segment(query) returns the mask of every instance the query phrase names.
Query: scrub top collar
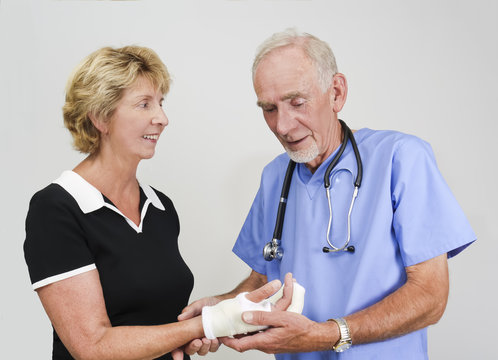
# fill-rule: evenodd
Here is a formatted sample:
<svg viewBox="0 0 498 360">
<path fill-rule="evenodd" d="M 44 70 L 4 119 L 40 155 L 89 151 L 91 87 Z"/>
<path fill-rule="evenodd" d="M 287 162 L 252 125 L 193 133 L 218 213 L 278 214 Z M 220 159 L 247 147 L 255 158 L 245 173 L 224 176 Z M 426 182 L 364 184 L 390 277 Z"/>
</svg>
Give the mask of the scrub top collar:
<svg viewBox="0 0 498 360">
<path fill-rule="evenodd" d="M 97 210 L 103 207 L 106 207 L 116 212 L 125 218 L 128 223 L 137 233 L 142 231 L 142 224 L 149 204 L 151 204 L 162 211 L 166 210 L 157 195 L 151 187 L 147 185 L 139 184 L 147 198 L 141 212 L 141 220 L 138 226 L 125 216 L 121 211 L 111 204 L 105 202 L 103 195 L 97 189 L 78 174 L 73 171 L 68 170 L 63 172 L 59 178 L 54 181 L 54 182 L 62 187 L 75 199 L 83 213 L 86 214 Z"/>
<path fill-rule="evenodd" d="M 339 149 L 339 146 L 318 168 L 313 175 L 303 162 L 298 164 L 297 165 L 298 176 L 300 180 L 306 187 L 311 199 L 319 188 L 324 188 L 324 176 L 327 168 Z M 333 177 L 338 172 L 342 170 L 348 170 L 352 175 L 353 183 L 356 178 L 358 170 L 355 155 L 350 141 L 349 140 L 344 152 L 329 176 Z M 354 132 L 353 135 L 359 147 L 359 145 L 363 137 L 363 129 Z"/>
</svg>

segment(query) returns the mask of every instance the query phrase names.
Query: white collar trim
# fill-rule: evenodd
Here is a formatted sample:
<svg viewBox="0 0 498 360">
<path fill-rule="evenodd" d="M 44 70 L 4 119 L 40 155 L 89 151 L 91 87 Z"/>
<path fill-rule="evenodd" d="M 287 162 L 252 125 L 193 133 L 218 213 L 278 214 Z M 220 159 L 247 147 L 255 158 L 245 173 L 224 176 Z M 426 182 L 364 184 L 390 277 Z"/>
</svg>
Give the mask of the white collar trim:
<svg viewBox="0 0 498 360">
<path fill-rule="evenodd" d="M 142 222 L 148 207 L 148 202 L 163 211 L 166 209 L 155 192 L 150 186 L 139 184 L 147 198 L 146 202 L 142 208 L 141 221 L 139 226 L 137 226 L 125 216 L 114 206 L 105 202 L 102 194 L 97 189 L 78 174 L 69 170 L 63 172 L 60 177 L 53 182 L 64 188 L 76 201 L 82 212 L 86 214 L 99 209 L 102 207 L 107 207 L 118 213 L 125 218 L 130 225 L 138 232 L 141 232 L 142 226 Z"/>
</svg>

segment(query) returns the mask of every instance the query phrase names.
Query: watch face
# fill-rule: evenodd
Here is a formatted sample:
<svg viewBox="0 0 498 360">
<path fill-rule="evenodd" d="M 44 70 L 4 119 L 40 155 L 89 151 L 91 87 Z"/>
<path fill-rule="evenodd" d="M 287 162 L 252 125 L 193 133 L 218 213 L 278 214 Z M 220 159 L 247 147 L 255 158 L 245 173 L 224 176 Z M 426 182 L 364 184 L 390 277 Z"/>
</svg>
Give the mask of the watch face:
<svg viewBox="0 0 498 360">
<path fill-rule="evenodd" d="M 347 342 L 345 342 L 343 343 L 338 345 L 335 350 L 337 352 L 342 352 L 349 349 L 351 346 L 351 344 Z"/>
</svg>

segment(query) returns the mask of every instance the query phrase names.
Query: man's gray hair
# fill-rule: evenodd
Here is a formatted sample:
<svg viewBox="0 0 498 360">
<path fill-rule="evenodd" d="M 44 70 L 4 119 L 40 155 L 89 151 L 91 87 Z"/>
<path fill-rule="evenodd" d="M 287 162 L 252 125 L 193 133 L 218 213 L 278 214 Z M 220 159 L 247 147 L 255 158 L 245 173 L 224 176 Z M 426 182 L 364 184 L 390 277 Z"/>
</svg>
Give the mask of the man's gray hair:
<svg viewBox="0 0 498 360">
<path fill-rule="evenodd" d="M 302 49 L 316 67 L 320 87 L 325 92 L 331 85 L 333 76 L 338 72 L 335 58 L 331 49 L 327 43 L 310 34 L 297 31 L 295 28 L 289 28 L 282 32 L 276 33 L 262 43 L 257 50 L 257 53 L 253 63 L 252 72 L 253 82 L 255 76 L 256 70 L 262 59 L 271 52 L 276 49 L 288 46 L 296 46 Z"/>
</svg>

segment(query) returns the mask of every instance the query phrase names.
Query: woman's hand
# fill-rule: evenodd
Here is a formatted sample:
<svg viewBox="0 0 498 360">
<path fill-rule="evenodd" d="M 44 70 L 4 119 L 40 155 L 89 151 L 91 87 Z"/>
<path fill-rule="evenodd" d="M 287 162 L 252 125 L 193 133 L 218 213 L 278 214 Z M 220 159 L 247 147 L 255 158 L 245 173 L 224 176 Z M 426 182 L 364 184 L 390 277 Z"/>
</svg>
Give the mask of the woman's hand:
<svg viewBox="0 0 498 360">
<path fill-rule="evenodd" d="M 203 356 L 210 352 L 216 352 L 220 346 L 220 342 L 216 339 L 210 340 L 204 337 L 200 339 L 194 339 L 182 347 L 174 350 L 172 356 L 174 360 L 183 360 L 183 354 L 192 355 L 196 354 Z M 203 306 L 213 306 L 222 300 L 215 296 L 207 297 L 195 301 L 183 309 L 181 314 L 176 318 L 181 322 L 192 318 L 201 315 Z"/>
</svg>

